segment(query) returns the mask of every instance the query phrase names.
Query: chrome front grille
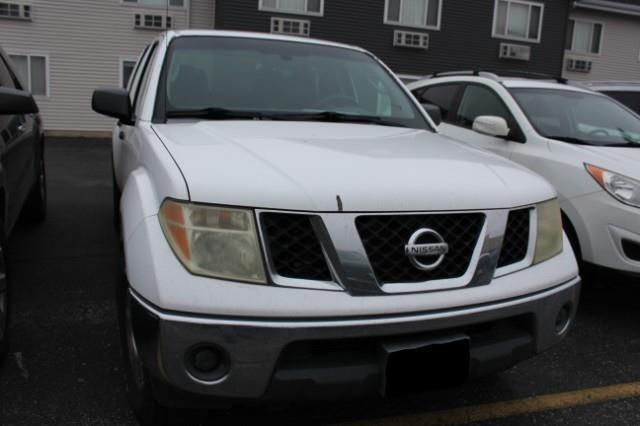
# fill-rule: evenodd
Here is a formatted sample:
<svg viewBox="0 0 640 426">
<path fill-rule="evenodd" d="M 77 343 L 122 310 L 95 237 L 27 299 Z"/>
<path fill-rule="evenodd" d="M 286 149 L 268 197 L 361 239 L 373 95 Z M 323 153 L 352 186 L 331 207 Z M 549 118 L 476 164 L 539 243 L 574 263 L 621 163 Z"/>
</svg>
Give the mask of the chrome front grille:
<svg viewBox="0 0 640 426">
<path fill-rule="evenodd" d="M 527 254 L 529 244 L 530 232 L 530 225 L 531 207 L 526 209 L 514 210 L 509 213 L 503 242 L 498 263 L 499 268 L 517 263 L 523 261 Z"/>
<path fill-rule="evenodd" d="M 387 215 L 360 216 L 356 220 L 356 225 L 376 277 L 380 283 L 404 283 L 456 278 L 464 275 L 468 268 L 486 217 L 481 213 L 462 213 L 458 214 Z M 405 254 L 405 246 L 413 233 L 422 228 L 431 229 L 439 233 L 448 244 L 449 250 L 443 261 L 436 269 L 429 271 L 422 271 L 413 266 Z M 435 256 L 424 256 L 427 258 Z"/>
<path fill-rule="evenodd" d="M 273 285 L 348 292 L 353 295 L 377 295 L 441 290 L 489 284 L 494 277 L 528 266 L 526 260 L 531 259 L 533 233 L 529 234 L 531 208 L 512 210 L 495 210 L 463 212 L 378 214 L 374 213 L 304 213 L 261 210 L 257 211 L 261 239 L 269 274 Z M 405 253 L 405 247 L 414 232 L 429 228 L 439 234 L 447 245 L 448 251 L 439 264 L 431 270 L 418 269 Z M 421 254 L 412 260 L 423 259 L 429 264 L 434 256 Z"/>
<path fill-rule="evenodd" d="M 272 267 L 277 274 L 283 277 L 298 279 L 328 281 L 332 279 L 331 274 L 318 239 L 312 227 L 310 215 L 278 213 L 263 213 L 261 217 L 261 221 L 266 240 Z"/>
</svg>

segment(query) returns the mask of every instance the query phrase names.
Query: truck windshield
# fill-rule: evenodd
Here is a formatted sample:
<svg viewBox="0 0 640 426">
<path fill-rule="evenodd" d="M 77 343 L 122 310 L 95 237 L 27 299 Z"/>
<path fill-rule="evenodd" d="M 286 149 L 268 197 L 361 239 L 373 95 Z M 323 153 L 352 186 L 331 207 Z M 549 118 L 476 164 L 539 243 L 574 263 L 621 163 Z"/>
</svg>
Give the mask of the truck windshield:
<svg viewBox="0 0 640 426">
<path fill-rule="evenodd" d="M 519 88 L 510 90 L 516 100 L 533 126 L 542 136 L 571 143 L 588 145 L 603 146 L 640 147 L 640 118 L 629 110 L 611 99 L 603 95 L 566 90 L 529 88 Z"/>
<path fill-rule="evenodd" d="M 416 106 L 402 88 L 374 58 L 364 52 L 343 48 L 302 42 L 233 37 L 186 36 L 177 38 L 170 44 L 159 100 L 164 103 L 158 103 L 164 110 L 163 118 L 194 117 L 209 119 L 257 119 L 348 122 L 390 125 L 432 130 Z"/>
</svg>

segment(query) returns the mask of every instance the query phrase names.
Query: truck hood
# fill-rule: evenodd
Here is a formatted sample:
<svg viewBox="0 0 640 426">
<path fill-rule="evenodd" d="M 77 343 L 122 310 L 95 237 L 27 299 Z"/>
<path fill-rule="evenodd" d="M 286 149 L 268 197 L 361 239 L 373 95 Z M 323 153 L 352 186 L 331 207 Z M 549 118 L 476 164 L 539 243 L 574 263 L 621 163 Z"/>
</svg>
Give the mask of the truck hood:
<svg viewBox="0 0 640 426">
<path fill-rule="evenodd" d="M 555 192 L 545 180 L 512 162 L 464 146 L 443 136 L 422 130 L 359 124 L 259 121 L 185 121 L 152 126 L 183 172 L 192 201 L 226 205 L 308 211 L 424 211 L 482 209 L 515 207 L 555 197 Z"/>
</svg>

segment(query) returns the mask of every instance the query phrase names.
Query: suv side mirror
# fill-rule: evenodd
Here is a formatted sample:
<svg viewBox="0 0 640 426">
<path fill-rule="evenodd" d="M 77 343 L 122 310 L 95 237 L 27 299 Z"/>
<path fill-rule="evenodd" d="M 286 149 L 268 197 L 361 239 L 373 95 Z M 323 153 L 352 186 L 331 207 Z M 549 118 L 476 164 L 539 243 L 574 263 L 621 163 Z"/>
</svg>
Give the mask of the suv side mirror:
<svg viewBox="0 0 640 426">
<path fill-rule="evenodd" d="M 429 103 L 422 103 L 421 106 L 434 122 L 436 126 L 440 124 L 442 121 L 442 115 L 440 107 L 436 105 Z"/>
<path fill-rule="evenodd" d="M 491 116 L 488 115 L 484 116 L 479 116 L 474 120 L 472 128 L 476 132 L 491 136 L 498 137 L 506 137 L 510 134 L 510 130 L 505 119 L 501 117 L 495 116 Z"/>
<path fill-rule="evenodd" d="M 97 113 L 118 119 L 123 124 L 129 125 L 133 124 L 133 114 L 129 94 L 126 89 L 118 88 L 102 88 L 94 91 L 92 98 L 92 109 Z"/>
<path fill-rule="evenodd" d="M 28 92 L 6 87 L 0 87 L 0 115 L 27 114 L 38 113 L 39 111 L 38 107 L 32 95 Z"/>
</svg>

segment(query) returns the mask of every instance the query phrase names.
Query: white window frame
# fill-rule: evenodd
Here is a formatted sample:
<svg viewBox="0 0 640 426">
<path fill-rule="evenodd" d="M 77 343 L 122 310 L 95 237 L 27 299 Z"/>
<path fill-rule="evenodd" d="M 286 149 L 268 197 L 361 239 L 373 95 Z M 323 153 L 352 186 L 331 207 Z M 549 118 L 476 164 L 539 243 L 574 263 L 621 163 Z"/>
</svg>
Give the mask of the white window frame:
<svg viewBox="0 0 640 426">
<path fill-rule="evenodd" d="M 569 20 L 574 21 L 574 25 L 573 32 L 571 36 L 571 44 L 572 48 L 570 50 L 565 48 L 566 52 L 577 55 L 582 55 L 586 56 L 597 57 L 601 56 L 603 48 L 604 37 L 605 29 L 605 25 L 604 21 L 599 21 L 595 20 L 578 18 L 574 18 L 570 17 Z M 575 44 L 575 22 L 579 22 L 593 24 L 591 25 L 597 24 L 601 25 L 601 31 L 599 43 L 599 49 L 597 53 L 590 52 L 586 52 L 576 51 L 572 49 Z"/>
<path fill-rule="evenodd" d="M 544 3 L 522 0 L 494 0 L 494 7 L 492 31 L 492 37 L 494 38 L 519 41 L 533 43 L 539 43 L 541 42 L 544 17 L 545 5 Z M 529 6 L 529 13 L 526 31 L 526 35 L 530 33 L 531 17 L 531 7 L 533 6 L 540 7 L 540 19 L 538 29 L 537 38 L 533 39 L 528 37 L 521 37 L 504 34 L 498 34 L 497 31 L 498 7 L 500 1 L 508 1 L 506 22 L 505 23 L 505 31 L 508 29 L 510 6 L 513 3 Z"/>
<path fill-rule="evenodd" d="M 324 16 L 324 6 L 325 0 L 320 0 L 320 12 L 308 12 L 308 0 L 303 0 L 305 3 L 305 12 L 294 11 L 282 9 L 278 7 L 274 8 L 270 7 L 264 7 L 264 0 L 259 0 L 258 11 L 272 12 L 283 13 L 297 15 L 320 16 Z M 279 0 L 275 0 L 278 2 L 279 4 Z"/>
<path fill-rule="evenodd" d="M 389 0 L 385 0 L 384 20 L 384 24 L 396 26 L 400 27 L 413 28 L 425 29 L 434 30 L 441 30 L 441 21 L 443 5 L 443 0 L 427 0 L 429 1 L 439 1 L 438 10 L 437 23 L 435 26 L 426 24 L 427 18 L 428 8 L 428 4 L 425 8 L 425 15 L 423 18 L 424 25 L 410 25 L 395 21 L 391 21 L 388 17 L 389 13 Z M 403 0 L 401 0 L 400 11 L 400 17 L 402 14 L 402 8 Z M 425 4 L 428 1 L 425 0 Z"/>
<path fill-rule="evenodd" d="M 130 62 L 134 64 L 134 66 L 132 70 L 131 77 L 133 77 L 136 65 L 137 65 L 137 58 L 125 57 L 120 57 L 119 60 L 119 80 L 120 86 L 118 87 L 126 88 L 126 86 L 124 86 L 124 75 L 123 71 L 125 62 Z"/>
<path fill-rule="evenodd" d="M 149 9 L 165 10 L 167 9 L 167 5 L 156 5 L 144 4 L 139 1 L 141 0 L 120 0 L 120 4 L 124 6 L 128 6 L 133 7 Z M 192 0 L 183 0 L 183 6 L 176 6 L 168 5 L 169 9 L 174 10 L 183 10 L 187 9 L 187 4 Z M 168 4 L 169 0 L 166 0 Z"/>
<path fill-rule="evenodd" d="M 48 53 L 38 52 L 34 52 L 18 51 L 10 50 L 6 52 L 10 60 L 11 60 L 10 56 L 27 56 L 27 73 L 28 81 L 19 81 L 26 86 L 24 89 L 31 93 L 31 62 L 30 57 L 45 57 L 45 85 L 46 93 L 45 95 L 39 94 L 33 94 L 34 98 L 44 99 L 48 99 L 50 96 L 50 61 Z"/>
</svg>

